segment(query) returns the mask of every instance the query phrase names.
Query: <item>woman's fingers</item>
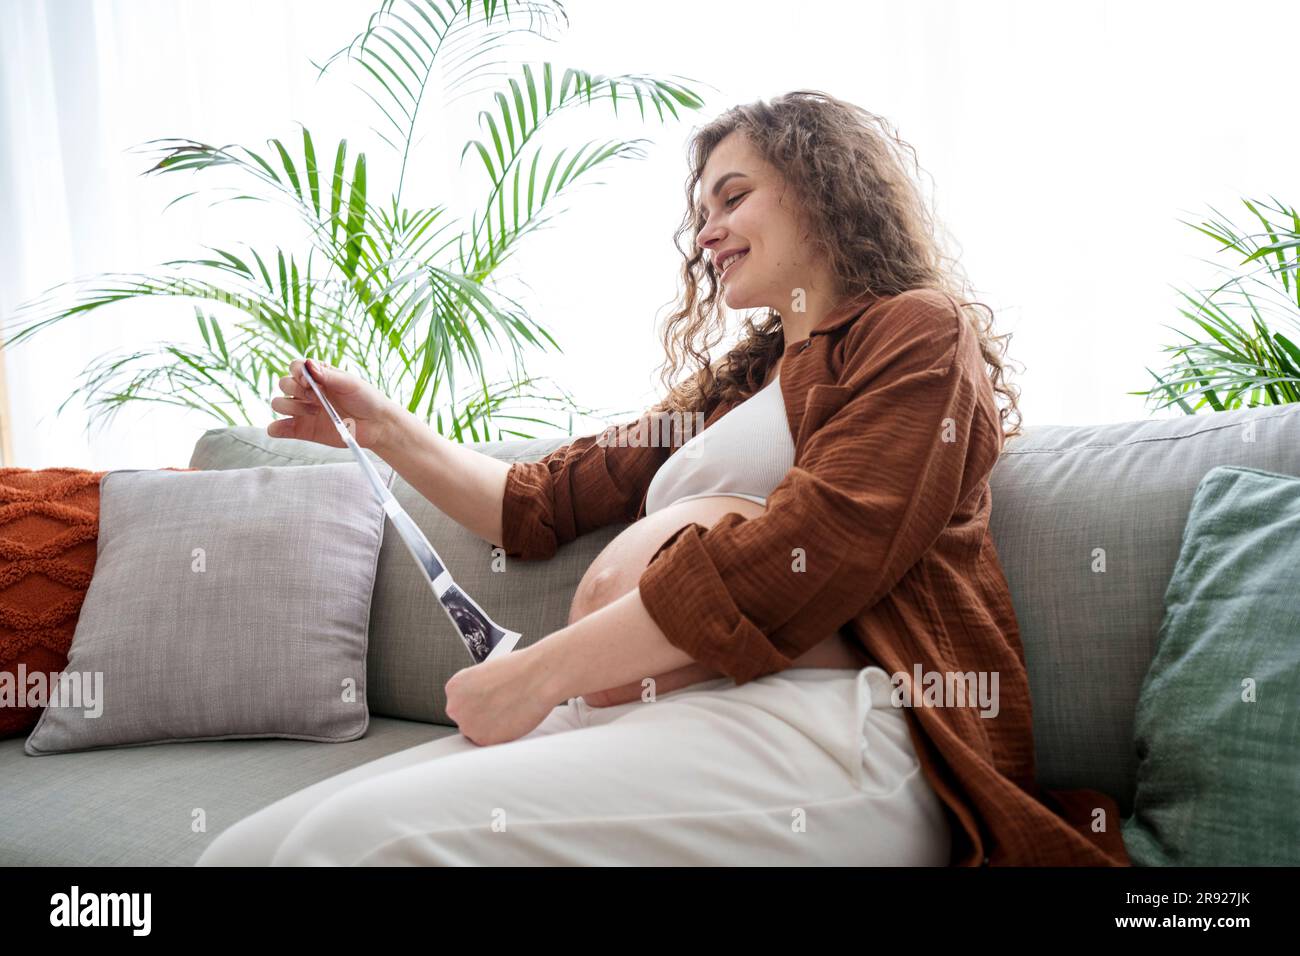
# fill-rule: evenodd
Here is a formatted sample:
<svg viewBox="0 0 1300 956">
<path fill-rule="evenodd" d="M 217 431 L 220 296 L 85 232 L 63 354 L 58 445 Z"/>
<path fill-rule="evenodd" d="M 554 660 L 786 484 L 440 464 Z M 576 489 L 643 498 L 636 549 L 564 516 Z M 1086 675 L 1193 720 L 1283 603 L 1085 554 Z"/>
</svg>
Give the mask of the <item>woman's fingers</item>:
<svg viewBox="0 0 1300 956">
<path fill-rule="evenodd" d="M 280 390 L 288 397 L 311 403 L 317 402 L 314 392 L 304 380 L 298 380 L 289 376 L 284 376 L 279 381 Z"/>
<path fill-rule="evenodd" d="M 295 398 L 278 396 L 271 399 L 271 408 L 275 411 L 285 414 L 296 416 L 317 415 L 320 411 L 320 405 L 306 403 Z"/>
<path fill-rule="evenodd" d="M 285 438 L 294 438 L 296 422 L 294 418 L 288 418 L 284 419 L 276 419 L 269 423 L 267 427 L 267 433 L 270 437 Z"/>
<path fill-rule="evenodd" d="M 314 393 L 307 381 L 305 360 L 298 359 L 291 362 L 290 369 L 290 375 L 298 393 L 307 393 L 311 394 L 314 401 Z M 323 387 L 323 383 L 318 376 L 317 384 Z"/>
<path fill-rule="evenodd" d="M 319 400 L 306 380 L 303 359 L 295 359 L 290 363 L 289 374 L 279 379 L 278 386 L 283 395 L 272 397 L 270 404 L 274 411 L 291 417 L 272 420 L 266 430 L 269 437 L 284 438 L 298 438 L 299 421 L 307 422 L 309 416 L 318 416 L 322 409 Z M 309 431 L 313 426 L 307 425 Z"/>
</svg>

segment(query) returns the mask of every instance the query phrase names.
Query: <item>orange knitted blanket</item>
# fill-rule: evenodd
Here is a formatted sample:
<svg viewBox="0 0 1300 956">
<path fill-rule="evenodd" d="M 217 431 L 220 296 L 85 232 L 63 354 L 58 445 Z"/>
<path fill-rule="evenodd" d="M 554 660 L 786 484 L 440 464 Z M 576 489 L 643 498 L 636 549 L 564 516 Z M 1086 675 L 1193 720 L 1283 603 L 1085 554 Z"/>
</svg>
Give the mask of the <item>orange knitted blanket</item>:
<svg viewBox="0 0 1300 956">
<path fill-rule="evenodd" d="M 96 561 L 101 477 L 106 473 L 69 468 L 32 469 L 0 467 L 0 672 L 10 672 L 16 682 L 20 665 L 24 663 L 26 672 L 58 672 L 66 666 L 68 652 Z M 39 717 L 40 707 L 0 706 L 0 738 L 29 733 Z"/>
</svg>

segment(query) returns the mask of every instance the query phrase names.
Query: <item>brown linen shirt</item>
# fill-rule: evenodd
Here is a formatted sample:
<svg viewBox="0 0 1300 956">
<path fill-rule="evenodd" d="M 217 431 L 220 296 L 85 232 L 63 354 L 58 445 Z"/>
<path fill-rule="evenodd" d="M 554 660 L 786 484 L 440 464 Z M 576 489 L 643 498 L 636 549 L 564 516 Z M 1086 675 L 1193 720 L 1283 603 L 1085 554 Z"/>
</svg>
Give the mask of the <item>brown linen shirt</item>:
<svg viewBox="0 0 1300 956">
<path fill-rule="evenodd" d="M 841 305 L 802 341 L 787 344 L 779 377 L 796 451 L 794 466 L 768 496 L 765 513 L 750 519 L 729 512 L 709 528 L 693 522 L 675 531 L 657 550 L 639 579 L 640 598 L 670 643 L 741 684 L 790 667 L 794 659 L 840 629 L 855 636 L 872 660 L 911 689 L 908 724 L 923 772 L 955 820 L 952 862 L 959 865 L 1128 865 L 1115 800 L 1094 790 L 1048 791 L 1037 786 L 1027 671 L 1010 592 L 988 527 L 992 500 L 988 478 L 1003 447 L 1000 418 L 976 334 L 951 296 L 919 288 L 895 296 L 862 299 Z M 537 461 L 511 464 L 503 497 L 502 546 L 508 556 L 537 560 L 598 527 L 643 518 L 647 488 L 659 466 L 681 446 L 657 441 L 664 424 L 647 412 L 638 419 L 574 441 Z M 979 702 L 934 707 L 923 691 L 929 674 L 989 676 L 997 672 L 998 713 L 982 717 Z M 705 429 L 736 405 L 730 401 L 705 409 Z"/>
</svg>

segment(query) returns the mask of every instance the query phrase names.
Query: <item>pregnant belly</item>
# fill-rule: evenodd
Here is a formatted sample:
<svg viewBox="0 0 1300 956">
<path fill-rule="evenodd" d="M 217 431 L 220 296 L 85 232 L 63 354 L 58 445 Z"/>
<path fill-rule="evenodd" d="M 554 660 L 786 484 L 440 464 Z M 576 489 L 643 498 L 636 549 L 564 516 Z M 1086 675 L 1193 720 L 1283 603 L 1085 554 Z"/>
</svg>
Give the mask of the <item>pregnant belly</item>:
<svg viewBox="0 0 1300 956">
<path fill-rule="evenodd" d="M 709 528 L 728 512 L 736 512 L 749 519 L 764 513 L 765 507 L 747 499 L 728 495 L 712 495 L 678 502 L 646 516 L 626 528 L 605 547 L 586 571 L 575 594 L 569 620 L 574 621 L 596 610 L 635 588 L 651 557 L 674 532 L 694 521 Z M 793 661 L 794 667 L 839 668 L 861 669 L 872 662 L 857 640 L 835 631 Z"/>
</svg>

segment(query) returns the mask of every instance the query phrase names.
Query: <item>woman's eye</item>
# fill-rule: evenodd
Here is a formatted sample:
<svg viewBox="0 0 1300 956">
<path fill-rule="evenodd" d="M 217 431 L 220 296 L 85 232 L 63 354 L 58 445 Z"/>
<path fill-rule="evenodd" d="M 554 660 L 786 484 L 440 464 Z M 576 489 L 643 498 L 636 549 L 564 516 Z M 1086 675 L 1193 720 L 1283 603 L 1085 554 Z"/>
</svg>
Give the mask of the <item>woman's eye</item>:
<svg viewBox="0 0 1300 956">
<path fill-rule="evenodd" d="M 727 201 L 725 205 L 729 207 L 738 200 L 739 200 L 749 193 L 744 193 L 738 194 L 732 197 Z"/>
</svg>

